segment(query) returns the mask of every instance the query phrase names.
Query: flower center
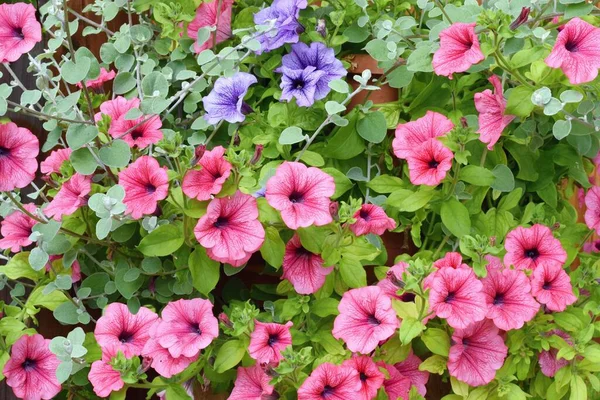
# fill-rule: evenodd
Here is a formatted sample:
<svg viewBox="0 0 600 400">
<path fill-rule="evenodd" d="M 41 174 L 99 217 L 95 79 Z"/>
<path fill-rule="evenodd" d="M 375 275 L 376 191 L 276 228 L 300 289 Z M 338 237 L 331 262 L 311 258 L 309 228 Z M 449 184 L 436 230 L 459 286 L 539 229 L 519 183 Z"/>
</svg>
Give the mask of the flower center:
<svg viewBox="0 0 600 400">
<path fill-rule="evenodd" d="M 137 130 L 132 131 L 130 134 L 133 140 L 136 140 L 144 136 L 144 133 L 142 131 L 135 129 Z"/>
<path fill-rule="evenodd" d="M 305 82 L 303 80 L 297 79 L 292 82 L 293 87 L 298 90 L 300 90 L 304 88 Z"/>
<path fill-rule="evenodd" d="M 152 194 L 156 191 L 156 187 L 152 184 L 151 183 L 147 183 L 146 185 L 146 189 L 147 193 Z"/>
<path fill-rule="evenodd" d="M 130 343 L 132 340 L 133 336 L 134 335 L 130 333 L 125 331 L 118 336 L 118 340 L 122 343 Z"/>
<path fill-rule="evenodd" d="M 10 155 L 10 150 L 7 148 L 1 147 L 0 145 L 0 158 L 5 157 Z"/>
<path fill-rule="evenodd" d="M 455 298 L 455 293 L 453 292 L 449 292 L 445 300 L 446 303 L 451 303 Z"/>
<path fill-rule="evenodd" d="M 463 346 L 468 346 L 470 344 L 470 340 L 466 338 L 463 338 L 462 341 Z"/>
<path fill-rule="evenodd" d="M 542 289 L 547 290 L 551 290 L 552 288 L 551 282 L 546 282 L 546 280 L 542 286 Z"/>
<path fill-rule="evenodd" d="M 33 360 L 28 358 L 27 357 L 23 363 L 22 362 L 22 367 L 25 371 L 29 371 L 35 368 L 36 363 L 35 360 Z"/>
<path fill-rule="evenodd" d="M 277 334 L 270 334 L 267 342 L 269 346 L 272 346 L 278 342 L 279 338 Z"/>
<path fill-rule="evenodd" d="M 370 213 L 368 211 L 364 210 L 361 209 L 359 215 L 361 218 L 367 221 L 370 219 Z"/>
<path fill-rule="evenodd" d="M 23 31 L 21 27 L 14 27 L 13 30 L 13 36 L 22 40 L 25 38 Z"/>
<path fill-rule="evenodd" d="M 295 252 L 297 256 L 303 256 L 307 257 L 311 255 L 312 255 L 312 253 L 306 249 L 302 247 L 298 247 Z"/>
<path fill-rule="evenodd" d="M 526 257 L 532 259 L 532 260 L 536 260 L 539 256 L 540 255 L 538 250 L 534 248 L 533 249 L 525 250 L 524 254 L 525 256 Z"/>
<path fill-rule="evenodd" d="M 303 201 L 303 195 L 300 193 L 295 191 L 291 193 L 288 198 L 293 203 L 302 203 Z"/>
<path fill-rule="evenodd" d="M 228 222 L 228 221 L 227 217 L 221 216 L 217 218 L 217 219 L 214 223 L 214 227 L 218 228 L 222 228 L 226 226 Z"/>
<path fill-rule="evenodd" d="M 577 43 L 573 42 L 575 41 L 568 40 L 565 44 L 565 47 L 567 51 L 572 52 L 578 52 L 579 50 Z"/>
<path fill-rule="evenodd" d="M 364 372 L 361 372 L 360 375 L 360 379 L 361 381 L 365 381 L 369 378 L 368 377 Z"/>
<path fill-rule="evenodd" d="M 439 166 L 439 162 L 437 160 L 433 159 L 434 160 L 429 161 L 428 165 L 430 169 L 434 169 L 438 167 Z"/>
<path fill-rule="evenodd" d="M 495 297 L 493 303 L 495 305 L 500 305 L 504 304 L 504 294 L 500 293 L 497 293 Z"/>
<path fill-rule="evenodd" d="M 190 327 L 191 331 L 196 334 L 198 335 L 202 335 L 202 331 L 199 325 L 193 324 L 191 324 Z"/>
<path fill-rule="evenodd" d="M 322 396 L 328 396 L 333 394 L 334 392 L 334 388 L 329 385 L 325 385 L 322 392 L 321 393 Z"/>
<path fill-rule="evenodd" d="M 379 326 L 381 323 L 381 321 L 376 318 L 375 315 L 372 314 L 367 317 L 367 322 L 371 325 L 375 326 Z"/>
<path fill-rule="evenodd" d="M 600 250 L 600 241 L 597 241 L 594 245 L 594 247 L 598 250 Z"/>
</svg>

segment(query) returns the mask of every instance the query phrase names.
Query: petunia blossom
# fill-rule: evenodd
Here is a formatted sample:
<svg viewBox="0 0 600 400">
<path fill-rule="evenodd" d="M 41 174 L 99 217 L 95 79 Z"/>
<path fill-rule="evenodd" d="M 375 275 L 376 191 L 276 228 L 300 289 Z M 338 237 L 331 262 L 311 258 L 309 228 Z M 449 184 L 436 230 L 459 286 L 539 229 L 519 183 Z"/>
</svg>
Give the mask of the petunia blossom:
<svg viewBox="0 0 600 400">
<path fill-rule="evenodd" d="M 75 173 L 70 179 L 64 182 L 61 188 L 54 198 L 43 211 L 46 216 L 53 218 L 58 221 L 61 221 L 63 216 L 71 215 L 81 207 L 86 205 L 88 200 L 88 195 L 91 191 L 91 177 Z"/>
<path fill-rule="evenodd" d="M 101 360 L 94 361 L 91 366 L 88 376 L 90 382 L 96 395 L 100 397 L 107 397 L 114 391 L 118 391 L 123 388 L 125 383 L 122 378 L 120 371 L 114 369 L 111 364 L 111 360 L 116 357 L 120 349 L 115 344 L 111 344 L 103 348 Z"/>
<path fill-rule="evenodd" d="M 584 243 L 583 250 L 584 252 L 591 253 L 596 253 L 600 252 L 600 240 L 595 240 L 593 241 Z"/>
<path fill-rule="evenodd" d="M 158 318 L 157 314 L 145 307 L 141 307 L 135 315 L 130 312 L 126 304 L 119 303 L 111 303 L 104 309 L 104 313 L 102 317 L 98 319 L 94 332 L 96 340 L 102 349 L 108 348 L 110 346 L 115 346 L 117 351 L 121 351 L 126 357 L 130 357 L 140 355 L 143 348 L 149 338 L 149 329 Z"/>
<path fill-rule="evenodd" d="M 339 314 L 334 321 L 334 325 L 332 333 L 335 338 L 343 340 L 351 351 L 366 354 L 374 350 L 380 342 L 390 338 L 400 326 L 390 298 L 377 286 L 367 286 L 345 292 L 338 306 Z"/>
<path fill-rule="evenodd" d="M 560 268 L 566 262 L 567 254 L 563 248 L 559 240 L 554 237 L 551 230 L 547 227 L 538 223 L 529 228 L 518 227 L 509 232 L 505 240 L 505 247 L 507 252 L 504 258 L 504 264 L 507 266 L 513 265 L 516 269 L 534 269 L 543 264 L 550 265 L 558 265 Z"/>
<path fill-rule="evenodd" d="M 161 167 L 156 159 L 148 156 L 142 156 L 119 173 L 119 183 L 123 188 L 126 193 L 122 203 L 127 207 L 125 212 L 135 219 L 139 219 L 146 215 L 154 213 L 157 207 L 158 201 L 165 199 L 168 194 L 168 176 L 166 167 Z"/>
<path fill-rule="evenodd" d="M 429 372 L 419 370 L 419 367 L 422 362 L 422 360 L 418 357 L 411 351 L 406 359 L 398 363 L 394 364 L 395 369 L 399 371 L 402 375 L 409 378 L 412 386 L 416 387 L 418 391 L 421 396 L 425 396 L 427 391 L 426 386 L 429 379 Z"/>
<path fill-rule="evenodd" d="M 333 177 L 315 167 L 308 167 L 298 162 L 285 162 L 277 168 L 275 175 L 267 181 L 267 188 L 265 196 L 270 205 L 281 212 L 282 219 L 289 228 L 294 230 L 300 227 L 317 226 L 323 226 L 333 221 L 329 210 L 330 198 L 335 192 L 335 183 Z"/>
<path fill-rule="evenodd" d="M 476 277 L 472 269 L 462 268 L 455 269 L 451 268 L 442 268 L 436 272 L 432 282 L 429 297 L 430 306 L 428 311 L 433 311 L 438 317 L 446 319 L 449 325 L 454 328 L 463 329 L 475 322 L 480 321 L 485 318 L 487 310 L 485 298 L 482 292 L 482 284 Z"/>
<path fill-rule="evenodd" d="M 302 246 L 299 236 L 295 234 L 286 245 L 282 267 L 283 271 L 282 279 L 286 279 L 290 281 L 297 293 L 307 295 L 317 292 L 324 284 L 327 276 L 333 271 L 333 267 L 324 267 L 322 257 L 309 251 Z"/>
<path fill-rule="evenodd" d="M 454 156 L 451 150 L 447 148 L 438 140 L 434 138 L 428 140 L 414 150 L 412 154 L 407 157 L 407 161 L 409 170 L 409 176 L 412 184 L 417 185 L 437 186 L 446 176 L 447 172 L 451 169 Z"/>
<path fill-rule="evenodd" d="M 498 329 L 491 320 L 485 320 L 475 323 L 464 329 L 456 329 L 452 337 L 452 345 L 449 352 L 448 361 L 448 368 L 450 375 L 463 382 L 475 387 L 485 385 L 493 380 L 497 370 L 501 368 L 508 353 L 508 349 L 499 333 Z"/>
<path fill-rule="evenodd" d="M 315 96 L 318 83 L 325 74 L 323 71 L 317 71 L 314 66 L 309 66 L 303 69 L 296 70 L 283 67 L 281 71 L 283 74 L 281 80 L 280 88 L 282 89 L 281 100 L 291 101 L 294 97 L 296 100 L 296 104 L 301 107 L 309 107 L 313 105 L 316 99 Z"/>
<path fill-rule="evenodd" d="M 119 118 L 111 123 L 108 133 L 115 139 L 120 139 L 124 141 L 131 147 L 136 147 L 140 149 L 144 149 L 150 145 L 158 142 L 163 139 L 163 134 L 161 130 L 162 122 L 158 116 L 148 116 L 144 115 L 136 119 L 130 120 L 123 118 Z"/>
<path fill-rule="evenodd" d="M 42 174 L 60 173 L 60 168 L 62 167 L 63 163 L 69 161 L 72 150 L 69 148 L 66 148 L 52 151 L 48 157 L 44 161 L 40 163 L 40 170 Z"/>
<path fill-rule="evenodd" d="M 194 40 L 194 51 L 199 54 L 204 50 L 212 48 L 214 44 L 218 44 L 228 39 L 231 35 L 231 30 L 232 10 L 233 0 L 214 0 L 210 2 L 203 2 L 196 10 L 195 18 L 189 24 L 187 30 L 188 37 Z M 202 43 L 197 43 L 198 31 L 202 28 L 214 28 L 206 42 Z"/>
<path fill-rule="evenodd" d="M 484 143 L 486 143 L 489 150 L 493 150 L 493 147 L 500 137 L 503 131 L 516 117 L 505 113 L 507 102 L 503 95 L 503 90 L 501 81 L 496 75 L 492 75 L 489 79 L 494 88 L 494 92 L 488 89 L 474 95 L 474 100 L 475 106 L 480 115 L 478 116 L 479 126 L 478 133 L 480 134 L 479 139 Z"/>
<path fill-rule="evenodd" d="M 600 67 L 600 29 L 578 18 L 573 18 L 564 25 L 563 29 L 559 32 L 552 51 L 545 60 L 546 64 L 553 68 L 561 68 L 571 84 L 575 85 L 592 81 L 598 76 L 598 70 Z"/>
<path fill-rule="evenodd" d="M 116 72 L 112 70 L 108 71 L 103 67 L 101 67 L 99 77 L 85 81 L 85 85 L 87 88 L 98 89 L 102 89 L 104 84 L 105 83 L 110 81 L 114 79 L 116 75 Z M 83 86 L 81 82 L 78 82 L 76 85 L 77 87 L 82 88 Z"/>
<path fill-rule="evenodd" d="M 31 336 L 23 335 L 12 345 L 10 358 L 7 360 L 2 372 L 6 379 L 6 384 L 11 387 L 16 397 L 27 400 L 53 399 L 61 390 L 61 386 L 56 377 L 56 370 L 60 363 L 57 357 L 49 349 L 50 341 L 39 334 L 35 334 Z"/>
<path fill-rule="evenodd" d="M 4 218 L 0 223 L 0 249 L 9 249 L 14 253 L 18 253 L 24 247 L 31 245 L 32 242 L 29 238 L 32 232 L 32 228 L 38 222 L 33 219 L 19 210 L 16 210 Z M 27 211 L 34 215 L 37 207 L 33 204 L 25 204 L 24 207 Z"/>
<path fill-rule="evenodd" d="M 270 384 L 271 378 L 258 363 L 251 367 L 238 367 L 236 380 L 232 391 L 227 400 L 276 400 L 275 396 L 271 397 L 274 391 L 274 387 Z"/>
<path fill-rule="evenodd" d="M 297 43 L 299 39 L 299 34 L 305 29 L 298 21 L 300 10 L 307 8 L 307 0 L 274 0 L 271 6 L 265 8 L 254 14 L 254 24 L 268 26 L 268 30 L 260 34 L 257 39 L 261 45 L 260 49 L 255 52 L 258 54 L 271 51 L 280 47 L 287 43 Z"/>
<path fill-rule="evenodd" d="M 347 400 L 353 398 L 360 391 L 362 387 L 358 372 L 354 368 L 346 366 L 337 366 L 330 363 L 323 363 L 313 370 L 311 374 L 298 389 L 298 400 Z"/>
<path fill-rule="evenodd" d="M 585 196 L 585 205 L 586 209 L 584 217 L 586 225 L 591 229 L 595 230 L 597 234 L 600 234 L 600 187 L 596 186 L 592 186 L 587 192 Z"/>
<path fill-rule="evenodd" d="M 20 2 L 13 4 L 0 4 L 0 63 L 5 63 L 17 61 L 22 55 L 30 52 L 36 44 L 42 40 L 42 32 L 40 23 L 36 20 L 36 10 L 32 4 L 27 4 Z"/>
<path fill-rule="evenodd" d="M 265 236 L 264 228 L 258 219 L 258 211 L 256 198 L 238 191 L 232 197 L 216 198 L 209 203 L 206 214 L 200 218 L 194 230 L 196 238 L 201 245 L 207 249 L 207 253 L 212 259 L 238 267 L 247 262 L 252 254 L 262 246 Z"/>
<path fill-rule="evenodd" d="M 204 152 L 199 161 L 201 168 L 200 170 L 193 169 L 188 171 L 185 176 L 182 183 L 182 189 L 185 195 L 191 198 L 195 198 L 200 201 L 209 200 L 212 195 L 218 194 L 221 190 L 223 185 L 230 175 L 233 166 L 223 157 L 225 153 L 225 148 L 221 146 L 217 146 L 213 150 Z"/>
<path fill-rule="evenodd" d="M 577 299 L 573 292 L 570 276 L 563 270 L 562 265 L 545 263 L 538 266 L 533 272 L 531 279 L 531 292 L 538 302 L 545 305 L 550 311 L 560 312 L 565 310 L 567 306 L 573 304 Z"/>
<path fill-rule="evenodd" d="M 131 109 L 138 108 L 140 105 L 140 99 L 138 98 L 127 99 L 121 96 L 118 96 L 113 99 L 103 102 L 100 106 L 100 112 L 96 113 L 94 117 L 95 121 L 97 122 L 101 120 L 103 115 L 109 116 L 111 119 L 111 123 L 123 118 Z"/>
<path fill-rule="evenodd" d="M 411 382 L 410 378 L 402 374 L 393 366 L 380 361 L 376 364 L 381 368 L 386 369 L 388 377 L 384 380 L 384 390 L 388 397 L 388 399 L 408 399 L 411 386 Z"/>
<path fill-rule="evenodd" d="M 178 357 L 173 357 L 168 350 L 159 344 L 156 336 L 157 326 L 161 323 L 161 319 L 159 319 L 149 328 L 149 338 L 142 350 L 142 356 L 150 360 L 150 365 L 161 377 L 169 378 L 184 371 L 190 364 L 197 360 L 199 353 L 199 351 L 191 357 L 187 357 L 182 355 Z"/>
<path fill-rule="evenodd" d="M 455 23 L 440 32 L 440 48 L 435 52 L 432 63 L 435 74 L 449 77 L 447 78 L 452 79 L 454 73 L 465 72 L 473 65 L 483 61 L 485 57 L 480 48 L 480 45 L 475 30 L 475 23 Z"/>
<path fill-rule="evenodd" d="M 249 87 L 257 82 L 256 76 L 243 72 L 238 72 L 230 77 L 219 77 L 215 82 L 212 91 L 202 99 L 206 113 L 204 117 L 207 122 L 211 124 L 216 124 L 222 121 L 233 123 L 241 122 L 245 120 L 245 115 L 253 111 L 243 100 L 248 91 Z"/>
<path fill-rule="evenodd" d="M 523 271 L 505 269 L 501 271 L 497 270 L 489 270 L 487 276 L 482 281 L 487 309 L 486 317 L 492 320 L 497 327 L 505 331 L 522 328 L 524 324 L 534 318 L 539 309 L 539 304 L 535 301 L 530 292 L 531 288 L 529 280 Z"/>
<path fill-rule="evenodd" d="M 357 236 L 368 234 L 382 235 L 387 230 L 392 230 L 396 228 L 396 221 L 393 219 L 388 217 L 382 207 L 372 204 L 363 204 L 359 210 L 353 216 L 357 221 L 350 225 L 350 230 Z"/>
<path fill-rule="evenodd" d="M 36 158 L 39 152 L 39 141 L 28 129 L 20 127 L 11 122 L 6 123 L 0 123 L 0 191 L 11 191 L 17 188 L 24 188 L 33 181 L 38 165 Z M 0 7 L 8 5 L 2 4 Z"/>
<path fill-rule="evenodd" d="M 290 331 L 290 327 L 294 324 L 290 321 L 285 324 L 269 323 L 263 323 L 259 321 L 255 321 L 255 328 L 250 337 L 250 343 L 248 349 L 249 355 L 259 363 L 266 364 L 278 364 L 283 358 L 281 353 L 284 349 L 292 344 L 292 337 Z"/>
<path fill-rule="evenodd" d="M 434 269 L 423 281 L 423 288 L 425 289 L 430 288 L 434 278 L 437 271 L 443 268 L 454 268 L 452 269 L 462 268 L 471 269 L 468 265 L 462 262 L 462 255 L 457 252 L 448 252 L 440 259 L 436 260 L 433 264 Z"/>
<path fill-rule="evenodd" d="M 540 368 L 541 372 L 545 375 L 550 378 L 554 377 L 557 371 L 565 366 L 569 365 L 569 360 L 562 358 L 557 357 L 558 353 L 557 349 L 551 347 L 549 350 L 544 350 L 539 353 L 538 357 L 538 361 Z M 556 329 L 547 333 L 546 335 L 549 336 L 555 335 L 560 337 L 566 341 L 570 345 L 572 345 L 572 341 L 570 336 L 566 333 L 560 330 Z"/>
<path fill-rule="evenodd" d="M 414 294 L 410 293 L 406 293 L 400 296 L 397 294 L 398 290 L 404 287 L 404 283 L 402 280 L 403 274 L 408 267 L 408 263 L 400 261 L 390 268 L 386 273 L 386 277 L 377 283 L 377 286 L 381 288 L 384 293 L 391 298 L 400 300 L 405 301 L 409 301 L 414 299 Z M 407 299 L 407 296 L 411 296 L 411 297 Z"/>
<path fill-rule="evenodd" d="M 355 355 L 352 358 L 343 362 L 342 366 L 354 368 L 358 372 L 361 385 L 359 400 L 369 400 L 374 399 L 377 395 L 378 390 L 382 387 L 385 377 L 385 375 L 381 372 L 376 364 L 370 356 L 362 355 L 363 356 Z"/>
<path fill-rule="evenodd" d="M 445 116 L 437 112 L 427 111 L 425 115 L 417 120 L 399 124 L 395 131 L 395 136 L 392 145 L 394 153 L 398 158 L 405 159 L 414 154 L 416 148 L 417 148 L 425 142 L 430 139 L 444 136 L 454 128 L 452 121 Z"/>
</svg>

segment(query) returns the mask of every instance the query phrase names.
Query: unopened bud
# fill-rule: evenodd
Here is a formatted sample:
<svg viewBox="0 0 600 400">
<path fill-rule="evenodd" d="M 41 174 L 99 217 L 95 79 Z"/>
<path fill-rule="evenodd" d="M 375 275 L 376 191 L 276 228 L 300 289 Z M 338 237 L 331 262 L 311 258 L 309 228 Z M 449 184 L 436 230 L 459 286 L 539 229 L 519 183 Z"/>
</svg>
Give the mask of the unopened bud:
<svg viewBox="0 0 600 400">
<path fill-rule="evenodd" d="M 240 138 L 239 134 L 236 130 L 234 137 L 233 144 L 235 146 L 239 146 L 241 141 Z"/>
<path fill-rule="evenodd" d="M 250 161 L 250 164 L 253 165 L 257 164 L 260 160 L 262 156 L 262 151 L 263 153 L 264 146 L 259 144 L 259 145 L 256 146 L 253 156 Z"/>
<path fill-rule="evenodd" d="M 329 203 L 329 210 L 330 214 L 335 221 L 339 221 L 339 203 L 336 201 Z"/>
<path fill-rule="evenodd" d="M 466 118 L 465 117 L 461 117 L 460 119 L 461 125 L 463 128 L 467 128 L 468 126 L 468 122 Z"/>
<path fill-rule="evenodd" d="M 222 312 L 218 316 L 218 320 L 226 326 L 230 328 L 234 326 L 226 314 Z"/>
<path fill-rule="evenodd" d="M 528 7 L 523 7 L 521 11 L 519 16 L 511 23 L 510 28 L 511 30 L 515 30 L 520 26 L 527 22 L 531 9 Z"/>
<path fill-rule="evenodd" d="M 560 223 L 558 222 L 556 222 L 552 225 L 551 230 L 553 230 L 554 231 L 559 229 L 560 227 Z"/>
<path fill-rule="evenodd" d="M 404 288 L 405 286 L 405 284 L 401 279 L 397 278 L 396 274 L 393 271 L 389 270 L 386 275 L 388 280 L 397 287 L 400 288 Z"/>
<path fill-rule="evenodd" d="M 326 22 L 324 19 L 318 19 L 317 22 L 315 29 L 321 36 L 325 38 L 327 33 Z"/>
<path fill-rule="evenodd" d="M 206 145 L 199 145 L 195 148 L 194 152 L 194 156 L 192 160 L 192 167 L 196 165 L 200 160 L 206 151 Z"/>
<path fill-rule="evenodd" d="M 138 375 L 140 375 L 146 372 L 151 367 L 152 359 L 148 357 L 144 357 L 141 364 L 138 368 Z"/>
<path fill-rule="evenodd" d="M 497 240 L 496 236 L 492 236 L 489 238 L 489 242 L 491 246 L 495 246 L 497 241 Z"/>
</svg>

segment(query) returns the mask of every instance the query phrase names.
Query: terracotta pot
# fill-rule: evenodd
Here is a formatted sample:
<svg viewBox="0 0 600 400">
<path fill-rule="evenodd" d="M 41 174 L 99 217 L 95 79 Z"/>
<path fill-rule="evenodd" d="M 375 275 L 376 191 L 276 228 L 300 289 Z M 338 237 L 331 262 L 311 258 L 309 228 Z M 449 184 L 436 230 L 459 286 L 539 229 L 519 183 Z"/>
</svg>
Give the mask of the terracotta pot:
<svg viewBox="0 0 600 400">
<path fill-rule="evenodd" d="M 367 54 L 352 54 L 343 58 L 350 63 L 349 73 L 346 79 L 353 89 L 358 88 L 359 84 L 353 78 L 353 76 L 362 74 L 368 68 L 371 72 L 373 77 L 377 78 L 382 76 L 385 71 L 377 66 L 377 61 Z M 379 104 L 391 102 L 398 100 L 399 94 L 398 89 L 393 88 L 388 85 L 382 85 L 379 90 L 373 91 L 363 91 L 352 98 L 347 109 L 352 109 L 357 105 L 364 102 L 366 95 L 374 104 Z"/>
</svg>

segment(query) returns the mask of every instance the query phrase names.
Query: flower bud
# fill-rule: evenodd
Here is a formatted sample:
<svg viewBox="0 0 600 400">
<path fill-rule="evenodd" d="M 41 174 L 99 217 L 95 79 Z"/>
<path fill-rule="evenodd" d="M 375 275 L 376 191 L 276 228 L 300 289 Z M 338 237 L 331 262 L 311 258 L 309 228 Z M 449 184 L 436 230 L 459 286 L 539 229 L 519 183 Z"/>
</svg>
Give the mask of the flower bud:
<svg viewBox="0 0 600 400">
<path fill-rule="evenodd" d="M 138 372 L 137 370 L 138 375 L 140 375 L 146 372 L 151 367 L 152 359 L 148 357 L 144 357 L 141 364 L 138 368 Z"/>
<path fill-rule="evenodd" d="M 336 200 L 335 202 L 331 202 L 329 205 L 329 210 L 330 214 L 335 221 L 339 221 L 339 204 Z"/>
<path fill-rule="evenodd" d="M 490 246 L 495 246 L 496 244 L 497 239 L 496 236 L 492 236 L 489 238 L 489 242 Z"/>
<path fill-rule="evenodd" d="M 405 287 L 405 283 L 400 279 L 397 278 L 395 274 L 395 273 L 390 270 L 389 270 L 386 275 L 388 280 L 392 283 L 397 287 L 399 288 L 403 288 Z"/>
<path fill-rule="evenodd" d="M 527 22 L 531 9 L 528 7 L 523 7 L 521 11 L 519 16 L 511 23 L 510 28 L 512 30 L 516 30 L 518 27 Z"/>
<path fill-rule="evenodd" d="M 256 146 L 254 154 L 250 161 L 250 164 L 253 165 L 257 164 L 260 161 L 264 147 L 264 146 L 259 144 L 259 145 Z"/>
<path fill-rule="evenodd" d="M 230 328 L 234 326 L 226 314 L 222 312 L 218 316 L 218 320 L 226 326 Z"/>
<path fill-rule="evenodd" d="M 321 36 L 325 38 L 327 33 L 326 23 L 324 19 L 318 19 L 317 22 L 315 29 Z"/>
<path fill-rule="evenodd" d="M 204 154 L 206 150 L 206 145 L 199 145 L 195 148 L 194 152 L 194 156 L 191 163 L 193 168 L 200 160 Z"/>
<path fill-rule="evenodd" d="M 238 131 L 236 129 L 235 135 L 233 141 L 233 145 L 235 146 L 239 146 L 241 141 L 240 138 Z"/>
<path fill-rule="evenodd" d="M 468 122 L 466 118 L 465 117 L 461 117 L 460 119 L 461 125 L 463 128 L 467 128 L 468 126 Z"/>
</svg>

